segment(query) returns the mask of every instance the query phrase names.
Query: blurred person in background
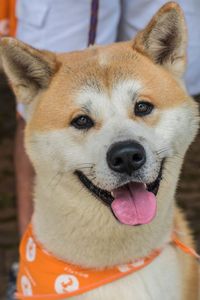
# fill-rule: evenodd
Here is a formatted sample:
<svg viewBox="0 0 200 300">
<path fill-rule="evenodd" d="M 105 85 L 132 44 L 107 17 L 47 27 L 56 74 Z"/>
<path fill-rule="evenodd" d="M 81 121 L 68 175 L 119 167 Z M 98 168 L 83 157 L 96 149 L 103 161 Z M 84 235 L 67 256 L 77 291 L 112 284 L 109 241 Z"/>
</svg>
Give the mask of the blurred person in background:
<svg viewBox="0 0 200 300">
<path fill-rule="evenodd" d="M 0 0 L 0 37 L 3 36 L 13 36 L 15 35 L 16 27 L 16 21 L 15 8 L 15 4 L 16 6 L 15 0 Z"/>
<path fill-rule="evenodd" d="M 152 16 L 162 5 L 169 1 L 163 0 L 92 0 L 67 0 L 36 0 L 32 1 L 24 0 L 17 0 L 16 9 L 16 13 L 18 22 L 16 36 L 20 40 L 37 48 L 58 52 L 62 52 L 85 49 L 89 44 L 105 44 L 132 39 L 136 34 L 140 30 L 148 23 Z M 33 170 L 24 150 L 24 129 L 26 117 L 26 105 L 18 105 L 17 109 L 19 114 L 16 136 L 15 159 L 17 190 L 18 215 L 20 236 L 22 235 L 31 218 L 32 210 L 32 185 L 34 174 Z M 177 0 L 185 12 L 189 35 L 188 60 L 188 68 L 185 77 L 186 85 L 191 95 L 195 95 L 200 93 L 200 66 L 199 62 L 200 52 L 200 0 Z M 11 273 L 12 284 L 10 286 L 8 299 L 13 299 L 12 294 L 15 282 L 15 276 Z M 2 25 L 4 29 L 4 35 L 8 33 L 7 28 L 12 23 L 0 23 L 0 29 Z M 14 0 L 3 0 L 7 2 L 14 2 Z M 1 0 L 0 1 L 0 11 L 1 9 Z"/>
<path fill-rule="evenodd" d="M 15 6 L 15 0 L 0 0 L 0 38 L 2 37 L 9 36 L 13 36 L 15 35 L 16 25 Z M 0 71 L 2 71 L 1 60 L 0 58 Z"/>
</svg>

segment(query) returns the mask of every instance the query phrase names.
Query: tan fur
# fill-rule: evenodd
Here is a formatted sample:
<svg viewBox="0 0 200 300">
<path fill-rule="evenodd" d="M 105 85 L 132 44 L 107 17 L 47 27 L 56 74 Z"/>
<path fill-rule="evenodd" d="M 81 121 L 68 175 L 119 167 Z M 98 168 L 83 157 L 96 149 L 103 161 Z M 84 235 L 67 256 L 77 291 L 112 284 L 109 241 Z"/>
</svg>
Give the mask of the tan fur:
<svg viewBox="0 0 200 300">
<path fill-rule="evenodd" d="M 47 130 L 63 128 L 67 126 L 71 121 L 72 117 L 79 108 L 72 104 L 75 94 L 76 86 L 80 87 L 86 85 L 105 91 L 108 87 L 112 87 L 114 83 L 120 79 L 124 69 L 126 69 L 126 74 L 123 74 L 124 79 L 140 78 L 144 87 L 141 91 L 140 99 L 150 101 L 159 109 L 165 109 L 179 105 L 185 101 L 188 96 L 185 93 L 177 84 L 176 79 L 173 78 L 170 73 L 166 71 L 158 65 L 154 65 L 152 61 L 133 50 L 131 42 L 121 44 L 119 43 L 108 47 L 94 48 L 90 48 L 83 53 L 78 52 L 62 55 L 57 55 L 57 65 L 64 65 L 56 73 L 54 77 L 54 81 L 50 84 L 49 88 L 42 93 L 38 106 L 35 111 L 35 115 L 31 123 L 31 127 L 36 130 Z M 17 82 L 15 87 L 15 77 L 11 83 L 19 99 L 29 99 L 27 87 Z M 102 68 L 98 61 L 100 55 L 110 58 L 110 62 Z M 151 116 L 144 119 L 149 125 L 154 124 L 159 120 L 158 116 Z M 59 118 L 55 113 L 56 107 L 62 107 L 62 111 L 59 111 Z M 53 64 L 55 59 L 52 54 L 52 65 L 49 65 L 50 68 L 55 68 Z M 35 56 L 37 57 L 39 51 L 31 49 Z M 161 86 L 157 84 L 161 77 L 163 84 L 161 88 Z M 35 89 L 34 84 L 30 91 Z M 59 89 L 59 97 L 56 95 Z M 10 52 L 14 49 L 12 45 Z M 49 79 L 45 75 L 45 80 Z M 7 45 L 4 50 L 7 51 Z M 95 82 L 92 81 L 95 76 Z M 18 45 L 15 42 L 15 47 Z M 22 90 L 21 93 L 17 90 Z M 43 74 L 40 75 L 44 78 Z"/>
<path fill-rule="evenodd" d="M 174 3 L 168 3 L 156 15 L 144 31 L 138 34 L 134 41 L 115 44 L 103 47 L 91 47 L 84 51 L 56 55 L 39 51 L 12 39 L 5 39 L 0 48 L 5 69 L 19 101 L 27 103 L 28 121 L 26 132 L 26 148 L 37 172 L 34 196 L 35 207 L 33 222 L 36 236 L 48 250 L 60 258 L 82 266 L 100 268 L 123 264 L 140 257 L 146 256 L 154 249 L 167 244 L 159 258 L 141 271 L 73 299 L 82 300 L 133 300 L 149 300 L 197 300 L 197 270 L 198 266 L 195 259 L 184 254 L 169 243 L 174 227 L 184 233 L 183 240 L 188 246 L 194 246 L 187 226 L 175 204 L 174 195 L 185 152 L 196 134 L 198 118 L 197 106 L 187 93 L 180 78 L 185 64 L 185 45 L 186 35 L 183 15 L 178 5 Z M 74 174 L 74 170 L 82 165 L 94 162 L 95 168 L 91 167 L 97 178 L 93 181 L 102 188 L 110 190 L 108 186 L 114 184 L 105 164 L 105 152 L 112 142 L 129 138 L 144 140 L 150 147 L 156 147 L 150 156 L 153 162 L 151 167 L 152 179 L 157 174 L 153 167 L 158 162 L 152 158 L 155 152 L 161 149 L 166 161 L 157 198 L 157 215 L 149 224 L 136 227 L 125 226 L 116 221 L 110 210 L 93 196 L 80 182 Z M 82 114 L 88 114 L 95 120 L 95 126 L 86 132 L 80 132 L 70 125 L 73 118 Z M 150 101 L 155 107 L 152 114 L 141 118 L 134 115 L 134 103 L 141 100 Z M 174 29 L 177 35 L 167 50 L 160 42 L 160 38 L 168 38 L 172 19 L 174 22 Z M 85 165 L 85 173 L 90 170 Z M 145 175 L 151 171 L 147 169 Z"/>
<path fill-rule="evenodd" d="M 123 45 L 117 44 L 111 47 L 100 48 L 99 51 L 102 51 L 104 56 L 112 57 L 112 61 L 104 68 L 100 67 L 98 63 L 98 54 L 97 49 L 94 54 L 92 49 L 83 53 L 79 52 L 74 54 L 58 55 L 57 60 L 62 61 L 63 67 L 56 74 L 48 90 L 44 92 L 42 96 L 34 117 L 31 123 L 31 127 L 36 130 L 47 130 L 63 128 L 69 124 L 74 114 L 79 108 L 73 106 L 73 97 L 75 94 L 76 86 L 92 85 L 93 76 L 95 78 L 94 89 L 96 88 L 95 84 L 100 86 L 96 87 L 103 91 L 107 91 L 107 87 L 112 87 L 115 82 L 121 78 L 122 69 L 126 69 L 125 79 L 140 78 L 144 87 L 141 91 L 140 99 L 148 100 L 154 104 L 158 109 L 165 109 L 177 106 L 184 102 L 188 96 L 185 93 L 177 84 L 176 80 L 167 72 L 159 66 L 155 65 L 148 59 L 138 53 L 133 51 L 130 43 Z M 155 123 L 154 116 L 144 119 L 148 124 Z M 59 111 L 59 119 L 55 113 L 55 108 L 61 106 L 63 111 Z M 162 87 L 157 84 L 161 76 L 163 83 Z M 57 91 L 59 88 L 59 97 L 57 97 Z M 107 79 L 104 75 L 105 71 L 107 74 Z"/>
</svg>

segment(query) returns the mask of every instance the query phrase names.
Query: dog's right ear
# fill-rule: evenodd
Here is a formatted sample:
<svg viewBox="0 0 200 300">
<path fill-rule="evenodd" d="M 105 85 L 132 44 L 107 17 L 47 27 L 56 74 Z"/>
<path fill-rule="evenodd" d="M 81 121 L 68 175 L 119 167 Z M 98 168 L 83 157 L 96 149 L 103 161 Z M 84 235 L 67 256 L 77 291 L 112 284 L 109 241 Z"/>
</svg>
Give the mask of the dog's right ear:
<svg viewBox="0 0 200 300">
<path fill-rule="evenodd" d="M 3 38 L 0 43 L 0 52 L 4 70 L 7 76 L 16 96 L 18 101 L 26 104 L 31 102 L 38 93 L 42 90 L 46 89 L 49 85 L 53 75 L 55 74 L 59 67 L 59 64 L 56 60 L 56 55 L 50 52 L 46 51 L 40 51 L 33 48 L 13 38 Z"/>
</svg>

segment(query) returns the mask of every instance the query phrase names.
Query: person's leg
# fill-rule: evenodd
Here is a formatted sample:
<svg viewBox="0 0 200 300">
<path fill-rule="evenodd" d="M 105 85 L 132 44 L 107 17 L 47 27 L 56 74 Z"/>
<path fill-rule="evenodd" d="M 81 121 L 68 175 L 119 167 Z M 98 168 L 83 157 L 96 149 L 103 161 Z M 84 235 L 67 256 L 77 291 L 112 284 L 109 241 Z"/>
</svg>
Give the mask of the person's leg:
<svg viewBox="0 0 200 300">
<path fill-rule="evenodd" d="M 17 204 L 18 216 L 19 232 L 20 236 L 23 234 L 27 226 L 30 221 L 32 213 L 32 194 L 33 182 L 34 172 L 28 157 L 25 151 L 24 144 L 24 132 L 25 122 L 22 117 L 19 116 L 17 119 L 17 124 L 15 144 L 15 157 L 14 157 L 16 177 Z"/>
</svg>

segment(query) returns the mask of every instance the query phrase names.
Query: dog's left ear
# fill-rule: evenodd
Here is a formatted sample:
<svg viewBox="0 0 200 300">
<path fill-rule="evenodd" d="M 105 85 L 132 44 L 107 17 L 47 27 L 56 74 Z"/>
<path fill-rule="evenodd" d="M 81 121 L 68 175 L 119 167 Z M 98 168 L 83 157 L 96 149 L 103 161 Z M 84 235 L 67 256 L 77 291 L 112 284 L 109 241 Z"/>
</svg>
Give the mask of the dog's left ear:
<svg viewBox="0 0 200 300">
<path fill-rule="evenodd" d="M 159 64 L 165 67 L 170 71 L 176 75 L 180 77 L 183 73 L 185 69 L 186 57 L 186 49 L 187 39 L 186 26 L 184 16 L 182 10 L 178 4 L 174 2 L 170 2 L 161 7 L 161 8 L 152 19 L 145 29 L 137 34 L 133 45 L 136 50 L 145 55 L 149 57 L 154 63 Z"/>
<path fill-rule="evenodd" d="M 39 92 L 47 88 L 49 85 L 53 76 L 58 69 L 59 65 L 56 59 L 56 54 L 46 51 L 40 51 L 13 38 L 3 38 L 0 44 L 0 53 L 3 65 L 4 70 L 7 76 L 17 98 L 18 102 L 26 103 L 27 104 L 31 102 Z"/>
</svg>

